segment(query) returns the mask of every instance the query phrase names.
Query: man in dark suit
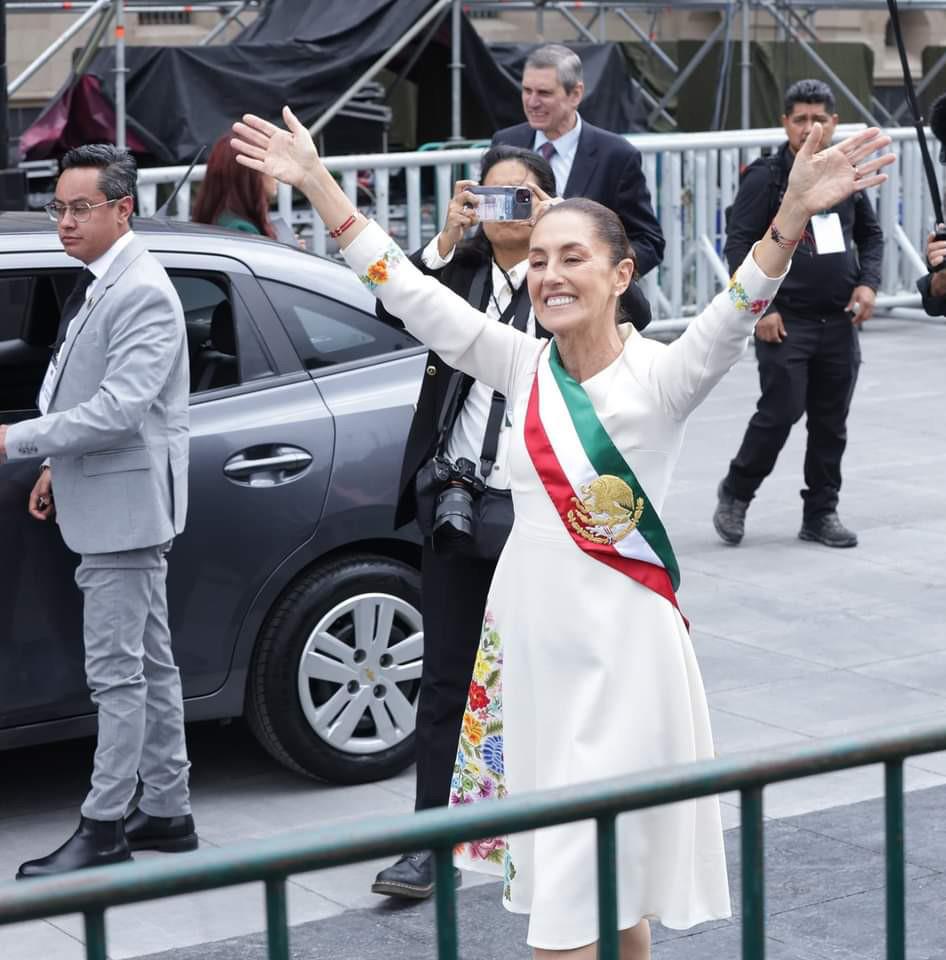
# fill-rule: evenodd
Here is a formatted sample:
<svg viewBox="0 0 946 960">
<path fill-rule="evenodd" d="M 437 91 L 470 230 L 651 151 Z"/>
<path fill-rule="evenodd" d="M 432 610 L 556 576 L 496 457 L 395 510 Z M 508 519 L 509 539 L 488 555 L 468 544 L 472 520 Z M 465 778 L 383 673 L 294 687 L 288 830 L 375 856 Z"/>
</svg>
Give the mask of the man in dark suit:
<svg viewBox="0 0 946 960">
<path fill-rule="evenodd" d="M 661 262 L 664 248 L 664 238 L 654 212 L 641 164 L 641 153 L 622 137 L 594 126 L 581 118 L 578 110 L 584 91 L 581 60 L 574 52 L 562 45 L 553 44 L 537 48 L 527 57 L 522 78 L 522 100 L 527 122 L 497 131 L 492 144 L 508 144 L 540 152 L 549 162 L 555 175 L 558 196 L 567 197 L 585 197 L 598 201 L 618 214 L 637 255 L 636 264 L 641 277 Z"/>
</svg>

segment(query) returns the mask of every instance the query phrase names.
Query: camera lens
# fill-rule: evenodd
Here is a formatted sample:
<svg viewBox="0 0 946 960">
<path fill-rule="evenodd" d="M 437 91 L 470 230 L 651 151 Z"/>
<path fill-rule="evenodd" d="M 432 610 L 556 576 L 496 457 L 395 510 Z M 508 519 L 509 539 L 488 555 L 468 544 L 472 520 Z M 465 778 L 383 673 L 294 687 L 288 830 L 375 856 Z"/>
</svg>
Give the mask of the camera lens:
<svg viewBox="0 0 946 960">
<path fill-rule="evenodd" d="M 455 549 L 471 540 L 473 523 L 472 506 L 472 495 L 459 483 L 452 483 L 439 496 L 436 505 L 434 523 L 431 537 L 435 551 Z"/>
<path fill-rule="evenodd" d="M 517 188 L 515 194 L 515 202 L 520 204 L 527 203 L 531 200 L 531 191 L 527 188 Z"/>
</svg>

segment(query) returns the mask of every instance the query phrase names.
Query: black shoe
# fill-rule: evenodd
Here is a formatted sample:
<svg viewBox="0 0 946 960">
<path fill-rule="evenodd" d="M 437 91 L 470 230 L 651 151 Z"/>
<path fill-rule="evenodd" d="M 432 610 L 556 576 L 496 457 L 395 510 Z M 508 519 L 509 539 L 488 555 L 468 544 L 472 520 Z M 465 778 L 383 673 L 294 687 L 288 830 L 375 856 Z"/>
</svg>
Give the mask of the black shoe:
<svg viewBox="0 0 946 960">
<path fill-rule="evenodd" d="M 819 542 L 830 547 L 843 548 L 855 547 L 858 543 L 857 535 L 843 525 L 835 510 L 810 519 L 805 518 L 798 536 L 802 540 Z"/>
<path fill-rule="evenodd" d="M 723 541 L 731 545 L 738 545 L 743 538 L 745 529 L 745 517 L 750 501 L 739 500 L 725 491 L 724 482 L 720 482 L 717 492 L 718 502 L 713 517 L 714 528 Z"/>
<path fill-rule="evenodd" d="M 62 846 L 46 857 L 24 863 L 20 867 L 15 879 L 50 876 L 81 869 L 132 860 L 129 847 L 125 837 L 122 820 L 112 821 L 99 821 L 80 816 L 79 828 Z"/>
<path fill-rule="evenodd" d="M 371 888 L 373 893 L 415 899 L 427 899 L 434 891 L 434 857 L 430 851 L 425 852 L 408 854 L 400 858 L 394 865 L 379 872 Z M 456 886 L 460 886 L 462 881 L 460 871 L 454 867 L 454 877 Z"/>
<path fill-rule="evenodd" d="M 130 850 L 154 850 L 162 852 L 183 852 L 197 850 L 199 843 L 192 814 L 169 818 L 153 817 L 137 808 L 125 821 L 125 834 Z"/>
</svg>

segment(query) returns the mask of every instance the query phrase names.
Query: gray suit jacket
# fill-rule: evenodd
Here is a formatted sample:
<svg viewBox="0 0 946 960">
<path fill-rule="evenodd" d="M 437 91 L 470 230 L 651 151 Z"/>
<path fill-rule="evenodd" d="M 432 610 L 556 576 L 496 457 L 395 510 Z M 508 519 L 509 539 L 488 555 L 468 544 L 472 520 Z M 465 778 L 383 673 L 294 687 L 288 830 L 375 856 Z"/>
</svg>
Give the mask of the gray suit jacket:
<svg viewBox="0 0 946 960">
<path fill-rule="evenodd" d="M 42 456 L 50 458 L 58 521 L 67 547 L 81 554 L 123 551 L 157 545 L 172 539 L 184 526 L 187 503 L 189 370 L 183 311 L 180 300 L 163 267 L 136 237 L 95 284 L 93 303 L 84 303 L 70 324 L 61 352 L 47 415 L 10 426 L 6 442 L 8 459 Z"/>
</svg>

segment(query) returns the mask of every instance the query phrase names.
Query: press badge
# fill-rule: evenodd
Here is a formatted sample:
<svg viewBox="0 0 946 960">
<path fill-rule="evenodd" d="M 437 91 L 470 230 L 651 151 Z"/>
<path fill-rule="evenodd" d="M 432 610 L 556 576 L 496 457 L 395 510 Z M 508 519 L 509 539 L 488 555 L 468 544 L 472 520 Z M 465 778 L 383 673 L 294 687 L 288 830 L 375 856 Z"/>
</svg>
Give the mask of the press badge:
<svg viewBox="0 0 946 960">
<path fill-rule="evenodd" d="M 40 389 L 38 400 L 38 409 L 42 415 L 46 415 L 51 400 L 53 384 L 55 379 L 57 365 L 58 353 L 52 356 L 48 365 L 46 373 Z"/>
<path fill-rule="evenodd" d="M 816 248 L 818 255 L 842 253 L 847 251 L 839 214 L 835 212 L 817 215 L 811 218 L 811 224 L 814 236 Z"/>
</svg>

